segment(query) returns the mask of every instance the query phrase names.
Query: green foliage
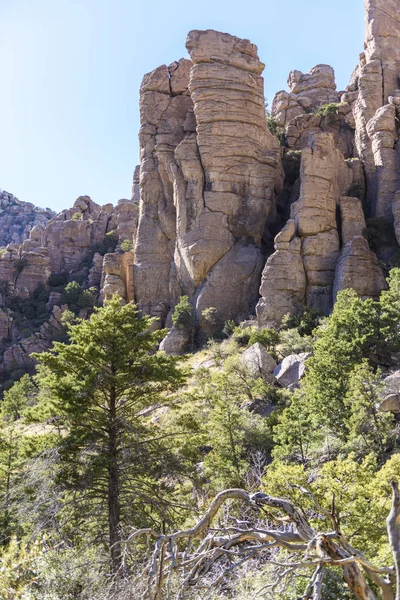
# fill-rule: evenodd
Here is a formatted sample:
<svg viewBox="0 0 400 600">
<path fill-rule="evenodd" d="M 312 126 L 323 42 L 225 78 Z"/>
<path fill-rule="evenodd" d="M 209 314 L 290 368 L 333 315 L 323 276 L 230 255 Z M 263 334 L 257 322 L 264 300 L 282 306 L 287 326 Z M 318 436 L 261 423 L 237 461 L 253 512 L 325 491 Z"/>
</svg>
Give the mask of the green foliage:
<svg viewBox="0 0 400 600">
<path fill-rule="evenodd" d="M 275 329 L 265 328 L 261 330 L 255 330 L 251 335 L 249 339 L 249 345 L 252 345 L 256 343 L 260 343 L 262 345 L 271 353 L 275 354 L 275 349 L 280 340 L 280 335 Z"/>
<path fill-rule="evenodd" d="M 176 459 L 169 443 L 170 436 L 164 435 L 146 418 L 146 411 L 153 406 L 172 404 L 170 394 L 184 382 L 184 372 L 177 367 L 177 359 L 153 350 L 165 334 L 165 330 L 151 331 L 152 318 L 140 317 L 132 303 L 122 306 L 119 298 L 115 297 L 101 308 L 96 308 L 90 318 L 69 326 L 69 344 L 56 342 L 51 352 L 33 355 L 45 368 L 40 377 L 40 384 L 51 392 L 50 413 L 62 424 L 63 434 L 59 441 L 60 467 L 58 479 L 71 503 L 71 524 L 84 513 L 87 523 L 86 535 L 98 536 L 109 520 L 108 546 L 111 550 L 112 566 L 119 566 L 121 559 L 120 543 L 123 526 L 150 526 L 156 521 L 172 522 L 174 514 L 169 511 L 168 499 L 172 494 L 163 482 L 166 475 L 173 472 Z"/>
<path fill-rule="evenodd" d="M 288 356 L 291 354 L 296 354 L 308 352 L 312 352 L 313 346 L 313 338 L 310 336 L 301 336 L 297 328 L 292 329 L 285 329 L 280 332 L 280 342 L 279 349 L 280 353 L 284 356 Z"/>
<path fill-rule="evenodd" d="M 192 304 L 187 296 L 181 296 L 178 303 L 175 307 L 172 316 L 172 321 L 175 326 L 188 327 L 194 327 L 194 310 Z"/>
<path fill-rule="evenodd" d="M 282 127 L 274 117 L 268 116 L 267 115 L 266 120 L 268 129 L 274 136 L 278 138 L 281 143 L 282 145 L 284 141 L 284 127 Z"/>
<path fill-rule="evenodd" d="M 232 335 L 233 339 L 241 346 L 248 346 L 251 336 L 257 331 L 257 327 L 247 327 L 235 326 Z"/>
<path fill-rule="evenodd" d="M 201 314 L 203 319 L 204 319 L 208 326 L 212 328 L 216 326 L 218 322 L 217 317 L 217 313 L 218 315 L 217 309 L 213 307 L 209 307 L 205 309 L 204 309 Z"/>
<path fill-rule="evenodd" d="M 392 414 L 379 412 L 378 407 L 382 396 L 381 373 L 379 369 L 375 374 L 365 359 L 352 371 L 349 381 L 349 387 L 345 402 L 348 406 L 350 411 L 349 426 L 349 440 L 348 445 L 359 455 L 364 456 L 373 451 L 381 465 L 384 463 L 389 452 L 394 447 L 395 439 L 395 429 Z"/>
<path fill-rule="evenodd" d="M 7 250 L 6 247 L 1 247 L 0 250 L 0 257 L 1 257 L 5 254 Z"/>
<path fill-rule="evenodd" d="M 222 332 L 226 337 L 230 337 L 233 333 L 236 327 L 236 325 L 235 321 L 231 320 L 229 320 L 225 322 Z"/>
<path fill-rule="evenodd" d="M 381 337 L 378 304 L 370 299 L 362 301 L 353 290 L 344 290 L 338 294 L 337 300 L 332 314 L 316 332 L 316 340 L 314 344 L 314 356 L 307 361 L 307 372 L 302 387 L 307 399 L 307 404 L 312 407 L 315 423 L 328 428 L 340 437 L 348 435 L 348 421 L 349 413 L 345 402 L 345 398 L 349 388 L 349 376 L 356 365 L 373 354 L 381 342 Z"/>
<path fill-rule="evenodd" d="M 27 409 L 35 404 L 38 393 L 38 389 L 29 375 L 25 374 L 19 381 L 15 382 L 13 386 L 7 391 L 4 394 L 3 400 L 0 406 L 0 417 L 8 421 L 16 421 L 22 417 L 26 409 Z"/>
<path fill-rule="evenodd" d="M 62 297 L 62 303 L 67 304 L 72 311 L 77 315 L 81 309 L 93 309 L 95 303 L 97 292 L 96 288 L 92 288 L 86 289 L 76 281 L 69 282 L 64 289 Z"/>
<path fill-rule="evenodd" d="M 309 463 L 313 451 L 318 443 L 320 444 L 323 438 L 323 433 L 314 427 L 313 418 L 306 401 L 304 395 L 300 390 L 296 390 L 290 399 L 287 406 L 279 416 L 278 421 L 273 430 L 273 438 L 275 445 L 272 453 L 275 460 L 293 460 L 304 465 Z"/>
<path fill-rule="evenodd" d="M 97 243 L 92 246 L 92 249 L 88 256 L 89 264 L 93 259 L 94 253 L 98 253 L 102 256 L 106 255 L 105 254 L 114 252 L 115 249 L 118 243 L 118 236 L 116 230 L 112 230 L 106 234 L 102 242 Z"/>
<path fill-rule="evenodd" d="M 328 118 L 338 114 L 338 110 L 341 106 L 341 104 L 339 103 L 329 103 L 321 106 L 316 110 L 315 115 L 321 117 L 321 118 L 328 117 Z"/>
<path fill-rule="evenodd" d="M 299 448 L 299 434 L 290 427 L 296 413 L 298 421 L 295 430 L 302 422 L 309 430 L 307 452 L 326 439 L 341 440 L 342 448 L 348 452 L 354 450 L 360 457 L 373 450 L 382 464 L 394 445 L 395 428 L 391 418 L 376 411 L 379 394 L 379 372 L 375 372 L 376 362 L 390 362 L 391 353 L 400 349 L 400 270 L 394 268 L 388 281 L 389 289 L 383 292 L 378 303 L 370 299 L 362 301 L 353 290 L 345 290 L 339 294 L 332 315 L 314 331 L 313 355 L 307 362 L 307 372 L 301 384 L 301 393 L 294 395 L 292 402 L 282 413 L 275 431 L 275 440 L 279 447 L 274 450 L 276 456 L 295 457 L 302 456 L 301 460 L 309 460 L 311 456 Z"/>
<path fill-rule="evenodd" d="M 310 336 L 320 323 L 323 317 L 321 312 L 308 307 L 303 307 L 303 310 L 298 314 L 291 316 L 289 313 L 285 316 L 282 322 L 282 329 L 291 329 L 296 328 L 300 336 Z"/>
<path fill-rule="evenodd" d="M 37 577 L 44 554 L 43 544 L 38 540 L 30 544 L 24 541 L 20 541 L 14 536 L 7 547 L 0 554 L 0 597 L 5 600 L 12 600 L 16 599 L 27 600 L 35 600 L 34 592 L 37 588 Z"/>
<path fill-rule="evenodd" d="M 82 220 L 83 218 L 83 213 L 82 213 L 79 211 L 76 212 L 71 216 L 72 220 Z"/>
<path fill-rule="evenodd" d="M 396 352 L 400 350 L 400 269 L 396 268 L 391 270 L 388 280 L 388 290 L 383 291 L 380 298 L 381 322 L 381 329 L 382 335 L 388 347 L 389 351 Z"/>
<path fill-rule="evenodd" d="M 122 252 L 128 252 L 132 250 L 133 249 L 133 245 L 132 241 L 128 239 L 124 239 L 120 244 L 120 248 L 124 251 Z"/>
<path fill-rule="evenodd" d="M 15 324 L 23 335 L 28 336 L 39 328 L 44 322 L 48 320 L 49 316 L 46 306 L 49 294 L 45 286 L 41 283 L 30 296 L 29 298 L 9 297 L 6 300 L 6 307 L 12 311 Z"/>
<path fill-rule="evenodd" d="M 205 475 L 210 479 L 211 486 L 217 490 L 223 487 L 244 486 L 251 469 L 252 462 L 257 454 L 261 454 L 266 461 L 272 446 L 272 431 L 270 420 L 251 411 L 250 406 L 255 399 L 264 399 L 266 405 L 277 401 L 277 393 L 272 386 L 264 383 L 261 379 L 255 380 L 237 358 L 233 356 L 226 361 L 222 372 L 208 375 L 205 380 L 204 394 L 210 407 L 208 415 L 203 417 L 204 425 L 204 434 L 203 443 L 211 449 L 204 458 Z"/>
</svg>

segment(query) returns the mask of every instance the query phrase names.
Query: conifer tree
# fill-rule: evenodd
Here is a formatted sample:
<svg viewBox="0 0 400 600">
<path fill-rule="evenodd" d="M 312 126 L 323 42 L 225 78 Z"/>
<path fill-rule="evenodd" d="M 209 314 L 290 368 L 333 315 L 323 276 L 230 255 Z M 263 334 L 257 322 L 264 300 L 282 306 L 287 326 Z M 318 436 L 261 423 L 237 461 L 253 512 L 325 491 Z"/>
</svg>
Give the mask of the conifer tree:
<svg viewBox="0 0 400 600">
<path fill-rule="evenodd" d="M 177 366 L 177 359 L 154 350 L 166 331 L 151 331 L 152 319 L 145 316 L 140 318 L 134 304 L 122 305 L 119 297 L 113 297 L 104 307 L 95 309 L 89 320 L 82 320 L 68 327 L 69 343 L 55 342 L 52 351 L 36 355 L 37 360 L 44 366 L 41 383 L 51 392 L 51 410 L 61 423 L 64 430 L 59 448 L 61 459 L 60 480 L 78 501 L 87 521 L 87 531 L 108 520 L 108 540 L 112 569 L 115 573 L 121 568 L 123 527 L 127 522 L 132 526 L 150 523 L 155 510 L 164 511 L 164 519 L 169 517 L 162 488 L 163 474 L 174 472 L 169 460 L 174 458 L 168 444 L 168 434 L 159 430 L 146 416 L 146 411 L 159 404 L 168 405 L 170 394 L 184 382 L 184 371 Z"/>
</svg>

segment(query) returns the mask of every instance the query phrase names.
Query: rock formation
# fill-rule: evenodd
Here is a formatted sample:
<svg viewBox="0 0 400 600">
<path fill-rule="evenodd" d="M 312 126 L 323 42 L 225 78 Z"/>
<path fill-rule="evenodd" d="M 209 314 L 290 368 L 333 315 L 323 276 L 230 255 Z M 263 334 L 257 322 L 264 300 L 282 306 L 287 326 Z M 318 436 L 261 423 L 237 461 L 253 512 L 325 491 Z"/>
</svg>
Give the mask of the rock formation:
<svg viewBox="0 0 400 600">
<path fill-rule="evenodd" d="M 337 146 L 331 133 L 310 133 L 302 153 L 300 172 L 300 195 L 298 200 L 291 205 L 291 218 L 275 239 L 275 253 L 269 257 L 263 272 L 260 290 L 261 298 L 256 307 L 259 326 L 278 326 L 285 313 L 293 314 L 306 305 L 327 315 L 332 308 L 334 299 L 333 288 L 340 250 L 340 230 L 342 231 L 342 245 L 363 233 L 365 222 L 360 199 L 345 196 L 359 179 L 358 161 L 346 161 Z M 336 292 L 346 287 L 359 287 L 356 265 L 364 265 L 363 297 L 369 295 L 364 289 L 372 290 L 375 297 L 384 287 L 385 283 L 375 255 L 369 250 L 367 241 L 363 239 L 367 252 L 362 262 L 359 252 L 357 261 L 353 255 L 360 243 L 349 246 L 341 258 L 339 273 L 336 274 Z M 351 265 L 349 261 L 349 248 L 353 248 Z M 341 211 L 339 224 L 337 218 L 339 206 Z M 344 278 L 344 264 L 346 274 Z"/>
<path fill-rule="evenodd" d="M 169 66 L 160 67 L 144 77 L 141 90 L 141 134 L 140 216 L 135 251 L 134 283 L 136 297 L 140 308 L 163 319 L 182 293 L 192 298 L 200 322 L 202 310 L 210 306 L 215 307 L 220 321 L 248 314 L 256 303 L 260 275 L 264 262 L 260 244 L 267 221 L 275 215 L 275 189 L 279 187 L 281 176 L 279 141 L 268 132 L 265 117 L 262 73 L 263 65 L 258 59 L 256 47 L 248 41 L 213 31 L 194 31 L 189 33 L 186 43 L 192 62 L 182 60 Z"/>
<path fill-rule="evenodd" d="M 172 311 L 182 295 L 188 296 L 194 308 L 196 337 L 172 328 L 161 347 L 170 352 L 179 352 L 212 333 L 203 311 L 214 307 L 216 330 L 227 320 L 254 319 L 255 306 L 258 326 L 278 326 L 286 314 L 294 314 L 310 307 L 329 315 L 338 291 L 351 286 L 363 297 L 377 297 L 386 284 L 381 265 L 389 269 L 398 247 L 393 234 L 390 244 L 378 239 L 371 250 L 365 235 L 372 217 L 400 239 L 400 201 L 398 124 L 400 101 L 400 26 L 396 0 L 365 0 L 367 20 L 365 49 L 345 91 L 337 91 L 333 68 L 320 64 L 305 73 L 295 70 L 289 74 L 287 91 L 279 91 L 272 102 L 270 118 L 266 119 L 261 63 L 254 43 L 212 30 L 189 32 L 186 43 L 190 58 L 163 65 L 144 76 L 140 92 L 140 164 L 134 171 L 131 198 L 100 207 L 87 196 L 79 196 L 72 208 L 57 215 L 21 202 L 6 192 L 0 193 L 0 245 L 5 246 L 0 257 L 0 335 L 3 341 L 0 371 L 12 364 L 29 365 L 29 350 L 49 346 L 57 329 L 68 282 L 74 282 L 85 297 L 99 303 L 118 293 L 124 301 L 136 301 L 140 310 L 158 318 L 159 325 L 172 327 Z M 26 320 L 17 310 L 36 312 L 30 301 L 49 312 L 36 319 L 36 335 L 25 331 Z M 82 298 L 74 311 L 85 317 L 87 308 Z"/>
<path fill-rule="evenodd" d="M 12 194 L 4 190 L 0 190 L 0 247 L 4 247 L 10 244 L 20 244 L 28 238 L 33 227 L 38 226 L 44 227 L 49 220 L 55 217 L 55 213 L 49 208 L 43 209 L 36 207 L 30 203 L 21 201 Z"/>
</svg>

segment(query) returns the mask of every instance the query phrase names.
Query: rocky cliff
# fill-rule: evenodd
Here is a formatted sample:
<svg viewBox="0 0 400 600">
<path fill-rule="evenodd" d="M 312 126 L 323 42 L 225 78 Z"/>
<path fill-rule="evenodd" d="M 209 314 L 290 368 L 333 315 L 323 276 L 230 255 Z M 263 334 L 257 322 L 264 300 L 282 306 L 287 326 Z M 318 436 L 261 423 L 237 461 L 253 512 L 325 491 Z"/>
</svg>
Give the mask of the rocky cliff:
<svg viewBox="0 0 400 600">
<path fill-rule="evenodd" d="M 9 244 L 20 244 L 28 238 L 32 228 L 39 225 L 44 227 L 51 218 L 55 217 L 55 213 L 49 208 L 44 209 L 36 207 L 30 203 L 21 201 L 11 193 L 0 189 L 0 247 L 5 247 Z"/>
<path fill-rule="evenodd" d="M 144 76 L 140 91 L 140 165 L 135 170 L 131 198 L 100 207 L 87 196 L 78 198 L 73 207 L 56 216 L 19 202 L 8 194 L 1 196 L 0 235 L 8 246 L 0 259 L 2 360 L 0 368 L 10 371 L 14 365 L 29 364 L 29 353 L 49 344 L 58 334 L 60 315 L 68 304 L 68 282 L 75 281 L 82 293 L 90 291 L 94 302 L 100 302 L 116 293 L 137 303 L 141 311 L 157 317 L 160 325 L 172 326 L 171 313 L 183 294 L 192 302 L 199 337 L 206 328 L 204 309 L 214 308 L 213 328 L 218 330 L 227 319 L 242 320 L 256 313 L 259 326 L 278 326 L 283 317 L 310 307 L 328 315 L 339 291 L 351 286 L 363 297 L 376 297 L 385 286 L 386 271 L 397 262 L 400 237 L 400 200 L 398 124 L 400 99 L 400 30 L 396 0 L 365 0 L 366 20 L 365 49 L 346 89 L 338 92 L 332 67 L 319 64 L 306 73 L 294 70 L 288 75 L 288 90 L 278 92 L 272 102 L 271 114 L 266 116 L 262 73 L 264 68 L 254 43 L 212 30 L 190 32 L 185 43 L 190 58 L 159 67 Z M 17 313 L 23 302 L 33 301 L 40 294 L 48 315 L 27 337 Z M 174 330 L 162 347 L 171 352 L 184 347 L 184 334 Z M 74 311 L 84 316 L 88 308 L 82 300 Z"/>
</svg>

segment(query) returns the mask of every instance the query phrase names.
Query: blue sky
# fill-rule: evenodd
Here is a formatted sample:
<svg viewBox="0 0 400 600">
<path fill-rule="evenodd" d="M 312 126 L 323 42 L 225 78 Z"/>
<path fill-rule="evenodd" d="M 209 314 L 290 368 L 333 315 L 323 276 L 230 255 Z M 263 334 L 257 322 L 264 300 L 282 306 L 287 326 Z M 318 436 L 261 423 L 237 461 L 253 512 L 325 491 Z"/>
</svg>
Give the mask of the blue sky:
<svg viewBox="0 0 400 600">
<path fill-rule="evenodd" d="M 216 29 L 249 39 L 258 46 L 260 58 L 267 65 L 264 72 L 266 96 L 270 104 L 275 92 L 286 87 L 287 74 L 293 69 L 307 71 L 317 63 L 329 63 L 335 68 L 338 88 L 345 87 L 363 46 L 363 0 L 252 0 L 248 2 L 232 0 L 205 0 L 198 2 L 179 0 L 0 0 L 0 188 L 12 192 L 22 200 L 58 210 L 71 206 L 78 195 L 88 194 L 98 203 L 116 202 L 119 198 L 130 197 L 133 167 L 138 163 L 139 87 L 143 74 L 162 64 L 167 64 L 186 55 L 185 38 L 190 29 Z"/>
</svg>

